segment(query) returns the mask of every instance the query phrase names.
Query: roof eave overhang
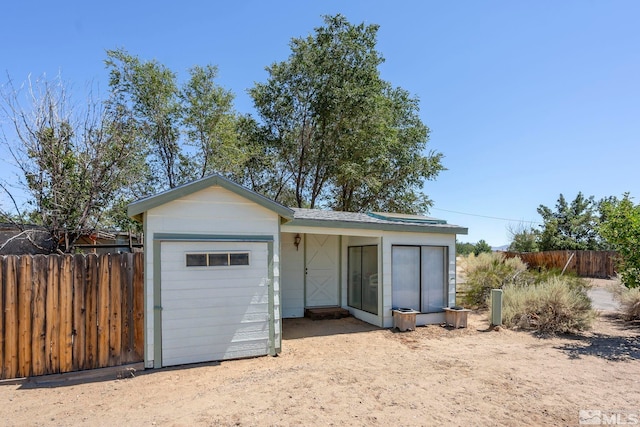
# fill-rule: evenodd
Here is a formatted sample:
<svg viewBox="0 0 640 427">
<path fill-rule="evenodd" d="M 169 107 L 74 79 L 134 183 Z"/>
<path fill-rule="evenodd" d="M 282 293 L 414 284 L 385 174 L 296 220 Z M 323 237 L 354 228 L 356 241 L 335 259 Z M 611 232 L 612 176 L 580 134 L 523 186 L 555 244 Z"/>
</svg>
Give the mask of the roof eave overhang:
<svg viewBox="0 0 640 427">
<path fill-rule="evenodd" d="M 464 235 L 468 234 L 468 228 L 454 226 L 430 225 L 401 224 L 375 223 L 353 222 L 349 221 L 331 220 L 298 219 L 294 219 L 286 224 L 289 227 L 297 227 L 334 228 L 361 229 L 387 231 L 427 233 L 454 234 L 460 234 Z"/>
</svg>

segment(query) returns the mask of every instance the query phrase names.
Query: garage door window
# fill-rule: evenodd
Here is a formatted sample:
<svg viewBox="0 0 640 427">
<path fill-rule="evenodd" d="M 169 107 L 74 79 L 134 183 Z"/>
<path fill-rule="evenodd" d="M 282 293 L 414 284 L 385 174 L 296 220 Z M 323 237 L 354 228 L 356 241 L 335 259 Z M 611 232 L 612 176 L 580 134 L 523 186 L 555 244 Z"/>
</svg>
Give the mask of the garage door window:
<svg viewBox="0 0 640 427">
<path fill-rule="evenodd" d="M 186 254 L 186 267 L 212 267 L 235 266 L 249 266 L 249 252 L 216 252 L 214 253 L 208 253 Z"/>
<path fill-rule="evenodd" d="M 186 266 L 188 267 L 192 267 L 207 266 L 207 255 L 205 254 L 187 254 L 186 257 Z"/>
</svg>

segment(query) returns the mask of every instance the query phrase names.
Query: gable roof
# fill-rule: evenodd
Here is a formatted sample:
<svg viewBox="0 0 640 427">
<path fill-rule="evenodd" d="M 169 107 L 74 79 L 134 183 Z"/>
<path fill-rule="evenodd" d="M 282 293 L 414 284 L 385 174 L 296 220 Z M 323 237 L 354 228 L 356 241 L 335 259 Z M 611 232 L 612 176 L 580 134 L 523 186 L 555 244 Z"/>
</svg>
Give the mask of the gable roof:
<svg viewBox="0 0 640 427">
<path fill-rule="evenodd" d="M 409 215 L 386 213 L 360 213 L 333 211 L 314 209 L 293 208 L 294 220 L 285 225 L 290 226 L 327 227 L 370 229 L 390 231 L 397 231 L 431 233 L 460 234 L 468 234 L 468 229 L 457 225 L 447 224 L 444 220 L 418 215 Z"/>
<path fill-rule="evenodd" d="M 128 205 L 127 212 L 130 217 L 136 220 L 141 221 L 144 212 L 182 197 L 184 197 L 213 186 L 220 186 L 263 207 L 276 213 L 287 220 L 293 219 L 293 211 L 286 207 L 259 194 L 227 179 L 219 175 L 215 174 L 209 176 L 139 200 Z"/>
<path fill-rule="evenodd" d="M 364 213 L 333 211 L 316 209 L 288 208 L 270 199 L 216 174 L 215 174 L 139 200 L 128 205 L 128 215 L 135 220 L 142 221 L 142 214 L 146 211 L 213 186 L 220 186 L 263 207 L 276 213 L 288 221 L 286 226 L 299 226 L 333 228 L 347 228 L 429 233 L 468 234 L 468 228 L 450 224 L 443 220 L 425 216 L 378 212 Z"/>
</svg>

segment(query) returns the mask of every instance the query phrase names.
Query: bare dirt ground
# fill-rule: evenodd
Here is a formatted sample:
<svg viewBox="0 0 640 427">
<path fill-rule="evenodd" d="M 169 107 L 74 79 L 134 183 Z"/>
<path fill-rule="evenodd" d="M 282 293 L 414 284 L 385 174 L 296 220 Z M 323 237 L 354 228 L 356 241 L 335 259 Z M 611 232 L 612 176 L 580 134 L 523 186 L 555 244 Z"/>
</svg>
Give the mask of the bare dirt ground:
<svg viewBox="0 0 640 427">
<path fill-rule="evenodd" d="M 240 425 L 412 425 L 579 425 L 579 410 L 621 411 L 640 413 L 640 325 L 624 323 L 611 313 L 601 315 L 593 331 L 578 336 L 538 337 L 530 333 L 489 329 L 485 313 L 472 313 L 468 328 L 453 330 L 436 325 L 402 333 L 374 327 L 354 319 L 316 321 L 293 319 L 284 322 L 283 352 L 278 356 L 139 372 L 133 378 L 67 383 L 39 384 L 33 381 L 0 385 L 0 424 L 12 426 L 35 425 Z"/>
</svg>

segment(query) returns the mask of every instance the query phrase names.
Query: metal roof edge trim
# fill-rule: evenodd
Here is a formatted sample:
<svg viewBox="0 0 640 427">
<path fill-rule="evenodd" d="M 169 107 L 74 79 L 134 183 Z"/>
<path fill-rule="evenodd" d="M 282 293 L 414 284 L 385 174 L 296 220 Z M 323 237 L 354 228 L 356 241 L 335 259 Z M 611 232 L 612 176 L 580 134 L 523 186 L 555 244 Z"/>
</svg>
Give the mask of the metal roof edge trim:
<svg viewBox="0 0 640 427">
<path fill-rule="evenodd" d="M 334 220 L 299 219 L 294 219 L 286 224 L 289 226 L 301 226 L 331 228 L 340 228 L 363 229 L 387 231 L 413 232 L 430 233 L 455 234 L 468 234 L 468 228 L 455 226 L 456 225 L 434 224 L 422 225 L 402 223 L 387 224 L 383 223 L 377 223 L 357 222 Z"/>
</svg>

